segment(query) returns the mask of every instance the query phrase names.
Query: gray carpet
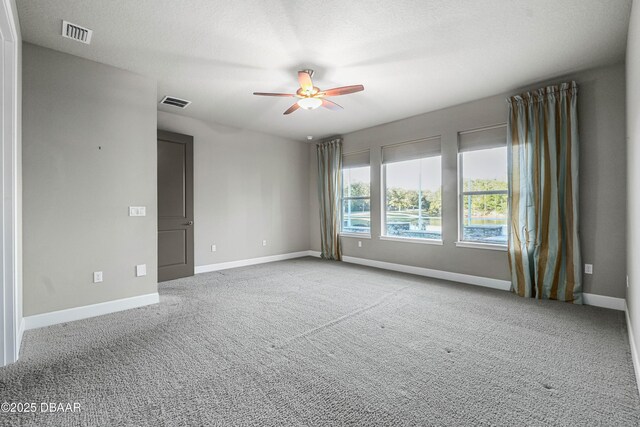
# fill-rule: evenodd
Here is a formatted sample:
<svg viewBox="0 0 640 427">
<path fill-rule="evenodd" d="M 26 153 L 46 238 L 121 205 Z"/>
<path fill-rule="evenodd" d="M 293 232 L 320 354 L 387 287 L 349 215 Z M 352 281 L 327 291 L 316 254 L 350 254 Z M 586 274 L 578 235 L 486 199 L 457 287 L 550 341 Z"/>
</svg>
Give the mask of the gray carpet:
<svg viewBox="0 0 640 427">
<path fill-rule="evenodd" d="M 504 292 L 310 258 L 306 258 L 205 274 L 160 284 L 161 304 L 27 332 L 24 338 L 21 361 L 0 371 L 0 402 L 80 402 L 81 413 L 0 415 L 1 425 L 189 426 L 194 425 L 324 426 L 487 425 L 520 426 L 640 425 L 640 408 L 623 313 L 591 307 L 523 299 Z"/>
</svg>

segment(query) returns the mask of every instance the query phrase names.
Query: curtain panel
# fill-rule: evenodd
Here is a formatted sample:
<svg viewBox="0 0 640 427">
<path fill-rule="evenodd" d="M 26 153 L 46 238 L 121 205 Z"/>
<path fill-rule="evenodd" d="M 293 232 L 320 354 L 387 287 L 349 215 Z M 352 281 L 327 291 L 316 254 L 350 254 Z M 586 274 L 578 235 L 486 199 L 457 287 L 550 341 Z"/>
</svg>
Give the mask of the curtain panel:
<svg viewBox="0 0 640 427">
<path fill-rule="evenodd" d="M 578 229 L 578 154 L 577 83 L 569 82 L 508 98 L 509 111 L 507 143 L 509 167 L 510 230 L 508 251 L 512 280 L 512 290 L 520 296 L 582 303 L 582 283 L 580 246 Z"/>
<path fill-rule="evenodd" d="M 336 138 L 317 145 L 319 210 L 321 241 L 321 258 L 332 260 L 341 260 L 341 252 L 339 235 L 341 222 L 341 209 L 342 173 L 342 138 Z"/>
</svg>

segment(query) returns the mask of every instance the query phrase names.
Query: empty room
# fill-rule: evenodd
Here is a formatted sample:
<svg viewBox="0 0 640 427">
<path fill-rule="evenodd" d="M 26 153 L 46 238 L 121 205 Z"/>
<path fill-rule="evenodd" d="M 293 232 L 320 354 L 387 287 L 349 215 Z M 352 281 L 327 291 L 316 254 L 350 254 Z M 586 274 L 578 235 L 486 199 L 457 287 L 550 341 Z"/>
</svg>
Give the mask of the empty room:
<svg viewBox="0 0 640 427">
<path fill-rule="evenodd" d="M 640 115 L 640 0 L 400 0 L 396 1 L 220 0 L 0 0 L 1 169 L 0 284 L 0 426 L 640 426 Z"/>
</svg>

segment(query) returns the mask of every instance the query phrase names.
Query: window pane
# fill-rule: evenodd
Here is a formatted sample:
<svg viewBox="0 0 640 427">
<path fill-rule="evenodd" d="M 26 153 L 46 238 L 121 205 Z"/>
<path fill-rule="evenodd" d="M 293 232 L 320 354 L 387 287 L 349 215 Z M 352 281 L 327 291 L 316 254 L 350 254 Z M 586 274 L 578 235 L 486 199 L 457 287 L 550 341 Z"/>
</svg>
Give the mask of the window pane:
<svg viewBox="0 0 640 427">
<path fill-rule="evenodd" d="M 362 199 L 352 200 L 346 199 L 343 200 L 342 227 L 342 231 L 348 233 L 363 233 L 370 234 L 370 199 Z"/>
<path fill-rule="evenodd" d="M 343 169 L 343 197 L 370 196 L 370 167 L 366 166 L 366 167 L 353 168 Z"/>
<path fill-rule="evenodd" d="M 432 157 L 401 162 L 389 163 L 385 165 L 386 181 L 386 236 L 392 236 L 413 238 L 440 239 L 442 235 L 441 226 L 441 156 Z"/>
<path fill-rule="evenodd" d="M 507 201 L 509 197 L 505 194 L 492 194 L 488 195 L 463 195 L 463 240 L 485 243 L 502 244 L 507 244 L 507 218 L 508 206 Z"/>
<path fill-rule="evenodd" d="M 342 226 L 341 231 L 347 233 L 361 233 L 370 234 L 370 167 L 365 167 L 351 168 L 343 169 L 342 219 Z"/>
<path fill-rule="evenodd" d="M 470 191 L 507 190 L 507 151 L 506 147 L 498 147 L 498 148 L 470 151 L 462 153 L 463 177 L 463 191 Z"/>
</svg>

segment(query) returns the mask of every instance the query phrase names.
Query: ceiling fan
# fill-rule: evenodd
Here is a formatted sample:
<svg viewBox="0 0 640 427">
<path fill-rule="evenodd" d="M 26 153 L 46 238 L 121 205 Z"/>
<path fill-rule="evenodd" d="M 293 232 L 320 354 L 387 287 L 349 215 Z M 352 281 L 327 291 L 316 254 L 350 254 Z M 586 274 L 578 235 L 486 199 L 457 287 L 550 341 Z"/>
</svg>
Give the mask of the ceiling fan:
<svg viewBox="0 0 640 427">
<path fill-rule="evenodd" d="M 346 86 L 325 90 L 321 90 L 313 85 L 312 78 L 314 71 L 310 69 L 298 71 L 298 79 L 300 87 L 295 94 L 254 92 L 253 95 L 264 96 L 289 97 L 296 97 L 300 99 L 282 114 L 286 115 L 290 114 L 300 108 L 311 110 L 315 109 L 321 106 L 331 110 L 339 110 L 344 108 L 340 105 L 327 99 L 329 97 L 349 94 L 365 90 L 363 85 L 356 85 Z"/>
</svg>

